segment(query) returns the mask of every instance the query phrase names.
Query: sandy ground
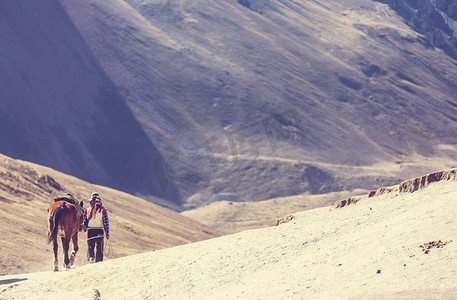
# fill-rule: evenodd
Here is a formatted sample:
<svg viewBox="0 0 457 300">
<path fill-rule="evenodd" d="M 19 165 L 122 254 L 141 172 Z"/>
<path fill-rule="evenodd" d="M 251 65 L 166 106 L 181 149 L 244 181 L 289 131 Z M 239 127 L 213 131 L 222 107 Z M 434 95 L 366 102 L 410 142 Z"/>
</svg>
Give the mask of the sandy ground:
<svg viewBox="0 0 457 300">
<path fill-rule="evenodd" d="M 315 195 L 306 194 L 286 197 L 281 197 L 264 201 L 252 202 L 253 201 L 243 202 L 220 201 L 201 207 L 180 213 L 210 227 L 226 233 L 234 233 L 246 230 L 267 227 L 275 225 L 277 220 L 285 216 L 298 211 L 302 211 L 330 205 L 339 200 L 352 196 L 366 194 L 368 190 L 359 189 L 352 191 L 334 192 L 330 193 Z"/>
<path fill-rule="evenodd" d="M 440 181 L 412 193 L 399 194 L 395 192 L 364 199 L 356 204 L 339 209 L 332 207 L 319 208 L 295 214 L 295 220 L 279 226 L 246 231 L 231 235 L 177 247 L 112 260 L 97 264 L 76 267 L 70 271 L 35 273 L 0 277 L 0 299 L 91 299 L 96 288 L 103 299 L 276 299 L 280 298 L 307 299 L 457 299 L 457 228 L 455 199 L 457 195 L 457 181 Z M 441 241 L 441 247 L 431 246 L 427 253 L 422 245 Z"/>
</svg>

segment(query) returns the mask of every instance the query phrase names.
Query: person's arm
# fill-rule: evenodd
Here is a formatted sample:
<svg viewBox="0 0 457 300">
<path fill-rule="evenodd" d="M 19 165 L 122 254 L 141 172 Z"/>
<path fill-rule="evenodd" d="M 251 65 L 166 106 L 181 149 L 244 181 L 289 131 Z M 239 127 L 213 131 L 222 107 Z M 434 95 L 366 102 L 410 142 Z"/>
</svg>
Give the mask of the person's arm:
<svg viewBox="0 0 457 300">
<path fill-rule="evenodd" d="M 109 239 L 109 220 L 108 215 L 106 209 L 103 209 L 102 214 L 102 218 L 105 234 L 107 239 Z"/>
<path fill-rule="evenodd" d="M 87 210 L 88 209 L 84 209 L 84 218 L 83 227 L 84 231 L 86 231 L 88 226 Z"/>
</svg>

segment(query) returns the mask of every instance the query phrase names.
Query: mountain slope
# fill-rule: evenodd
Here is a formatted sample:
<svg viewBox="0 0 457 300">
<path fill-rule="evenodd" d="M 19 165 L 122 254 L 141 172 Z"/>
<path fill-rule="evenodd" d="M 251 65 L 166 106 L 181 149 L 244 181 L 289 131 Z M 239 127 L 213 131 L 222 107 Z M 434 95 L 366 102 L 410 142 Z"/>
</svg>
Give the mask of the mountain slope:
<svg viewBox="0 0 457 300">
<path fill-rule="evenodd" d="M 63 0 L 65 8 L 105 70 L 116 84 L 152 140 L 163 141 L 157 145 L 164 155 L 165 170 L 170 182 L 176 182 L 187 202 L 196 205 L 222 199 L 226 193 L 239 200 L 262 200 L 305 192 L 319 193 L 357 187 L 372 188 L 381 180 L 403 179 L 433 167 L 410 171 L 407 166 L 414 155 L 443 156 L 439 144 L 455 144 L 454 131 L 456 112 L 454 97 L 456 90 L 454 61 L 439 51 L 430 48 L 425 38 L 408 28 L 399 17 L 384 5 L 369 1 L 343 1 L 338 3 L 326 1 L 250 1 L 248 6 L 234 1 L 118 1 L 108 3 L 94 0 L 78 5 Z M 364 169 L 353 168 L 350 180 L 346 173 L 335 172 L 336 165 L 367 166 L 383 161 L 404 163 L 402 173 L 385 174 L 382 170 L 361 180 L 358 176 Z M 338 184 L 340 177 L 347 178 L 344 187 Z"/>
<path fill-rule="evenodd" d="M 101 298 L 222 299 L 247 298 L 275 299 L 279 298 L 344 299 L 452 299 L 456 297 L 456 281 L 457 269 L 455 233 L 457 229 L 455 202 L 457 186 L 456 176 L 457 170 L 449 170 L 446 174 L 450 175 L 437 182 L 430 181 L 426 186 L 413 192 L 393 192 L 364 199 L 356 204 L 339 209 L 325 207 L 294 214 L 296 218 L 291 222 L 275 227 L 246 231 L 236 234 L 164 250 L 127 257 L 106 262 L 102 265 L 88 265 L 69 272 L 26 274 L 0 277 L 4 285 L 0 297 L 8 299 L 13 298 L 59 299 L 63 297 L 90 298 L 96 289 Z M 75 279 L 88 283 L 84 288 L 67 283 Z M 430 179 L 439 177 L 426 176 Z M 48 282 L 55 282 L 51 287 Z"/>
<path fill-rule="evenodd" d="M 50 270 L 52 266 L 52 246 L 45 243 L 47 235 L 47 209 L 54 198 L 70 192 L 87 206 L 90 195 L 95 191 L 99 192 L 108 211 L 110 222 L 112 250 L 109 259 L 183 244 L 221 235 L 216 231 L 174 212 L 128 194 L 102 186 L 92 184 L 45 167 L 12 159 L 0 154 L 0 241 L 1 245 L 0 258 L 0 274 L 9 274 L 36 271 Z M 82 232 L 78 235 L 80 249 L 76 257 L 76 265 L 86 265 L 86 234 Z M 61 261 L 62 249 L 59 241 L 59 260 Z"/>
<path fill-rule="evenodd" d="M 338 200 L 357 194 L 364 194 L 365 190 L 338 192 L 315 195 L 300 195 L 271 199 L 263 201 L 251 202 L 253 201 L 241 202 L 219 201 L 208 205 L 189 210 L 183 211 L 181 214 L 208 226 L 226 233 L 233 233 L 251 229 L 269 227 L 275 224 L 277 220 L 294 213 L 298 211 L 307 210 L 330 205 Z"/>
<path fill-rule="evenodd" d="M 10 21 L 0 23 L 7 47 L 2 49 L 2 66 L 12 83 L 2 87 L 0 113 L 4 116 L 2 125 L 16 134 L 1 133 L 0 151 L 14 157 L 42 163 L 74 175 L 134 192 L 159 197 L 187 208 L 219 200 L 255 201 L 305 193 L 323 193 L 357 188 L 370 189 L 383 182 L 392 184 L 434 169 L 455 166 L 455 158 L 457 107 L 455 102 L 457 70 L 456 61 L 442 51 L 433 47 L 426 37 L 414 31 L 388 5 L 366 0 L 237 1 L 233 0 L 214 1 L 92 0 L 77 1 L 62 0 L 58 1 L 35 1 L 33 6 L 21 1 L 1 5 Z M 22 75 L 30 77 L 35 69 L 43 71 L 29 81 L 46 88 L 30 87 Z M 25 33 L 34 24 L 42 24 L 34 32 L 35 39 Z M 103 126 L 93 120 L 104 117 Z M 40 99 L 40 105 L 31 104 L 34 98 Z M 28 37 L 16 42 L 16 35 Z M 40 51 L 49 55 L 35 56 Z M 396 164 L 395 168 L 383 169 Z"/>
<path fill-rule="evenodd" d="M 90 181 L 112 186 L 128 191 L 159 196 L 179 204 L 179 194 L 171 184 L 166 192 L 160 190 L 159 181 L 154 171 L 154 161 L 160 158 L 160 154 L 147 136 L 111 81 L 107 76 L 58 1 L 45 1 L 39 0 L 32 3 L 28 1 L 8 1 L 0 3 L 1 18 L 0 29 L 1 41 L 0 81 L 0 153 L 13 157 L 45 165 Z"/>
<path fill-rule="evenodd" d="M 416 1 L 402 0 L 377 0 L 380 2 L 386 3 L 399 13 L 413 29 L 425 35 L 432 45 L 442 49 L 447 54 L 457 60 L 457 3 L 452 0 L 441 0 L 437 1 L 425 0 Z"/>
</svg>

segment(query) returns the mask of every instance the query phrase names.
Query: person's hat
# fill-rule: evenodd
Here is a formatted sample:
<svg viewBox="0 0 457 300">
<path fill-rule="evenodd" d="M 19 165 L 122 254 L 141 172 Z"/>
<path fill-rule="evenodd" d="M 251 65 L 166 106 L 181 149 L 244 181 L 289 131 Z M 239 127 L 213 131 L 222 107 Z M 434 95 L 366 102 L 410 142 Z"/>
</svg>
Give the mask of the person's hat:
<svg viewBox="0 0 457 300">
<path fill-rule="evenodd" d="M 94 192 L 95 193 L 92 193 L 91 197 L 92 197 L 91 201 L 93 201 L 95 203 L 101 203 L 101 199 L 98 193 Z"/>
</svg>

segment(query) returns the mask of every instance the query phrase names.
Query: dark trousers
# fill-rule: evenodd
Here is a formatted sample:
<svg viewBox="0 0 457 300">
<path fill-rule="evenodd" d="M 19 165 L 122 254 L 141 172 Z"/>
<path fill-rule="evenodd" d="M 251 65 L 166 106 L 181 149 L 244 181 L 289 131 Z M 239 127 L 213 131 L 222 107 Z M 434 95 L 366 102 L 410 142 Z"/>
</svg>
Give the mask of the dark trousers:
<svg viewBox="0 0 457 300">
<path fill-rule="evenodd" d="M 87 254 L 87 258 L 95 258 L 95 262 L 98 262 L 103 261 L 103 257 L 104 235 L 104 230 L 102 229 L 93 229 L 89 228 L 87 232 L 88 233 L 87 238 L 88 238 L 87 242 L 88 246 Z M 97 238 L 93 238 L 97 236 L 101 236 Z M 94 257 L 94 253 L 95 251 L 95 255 Z"/>
</svg>

